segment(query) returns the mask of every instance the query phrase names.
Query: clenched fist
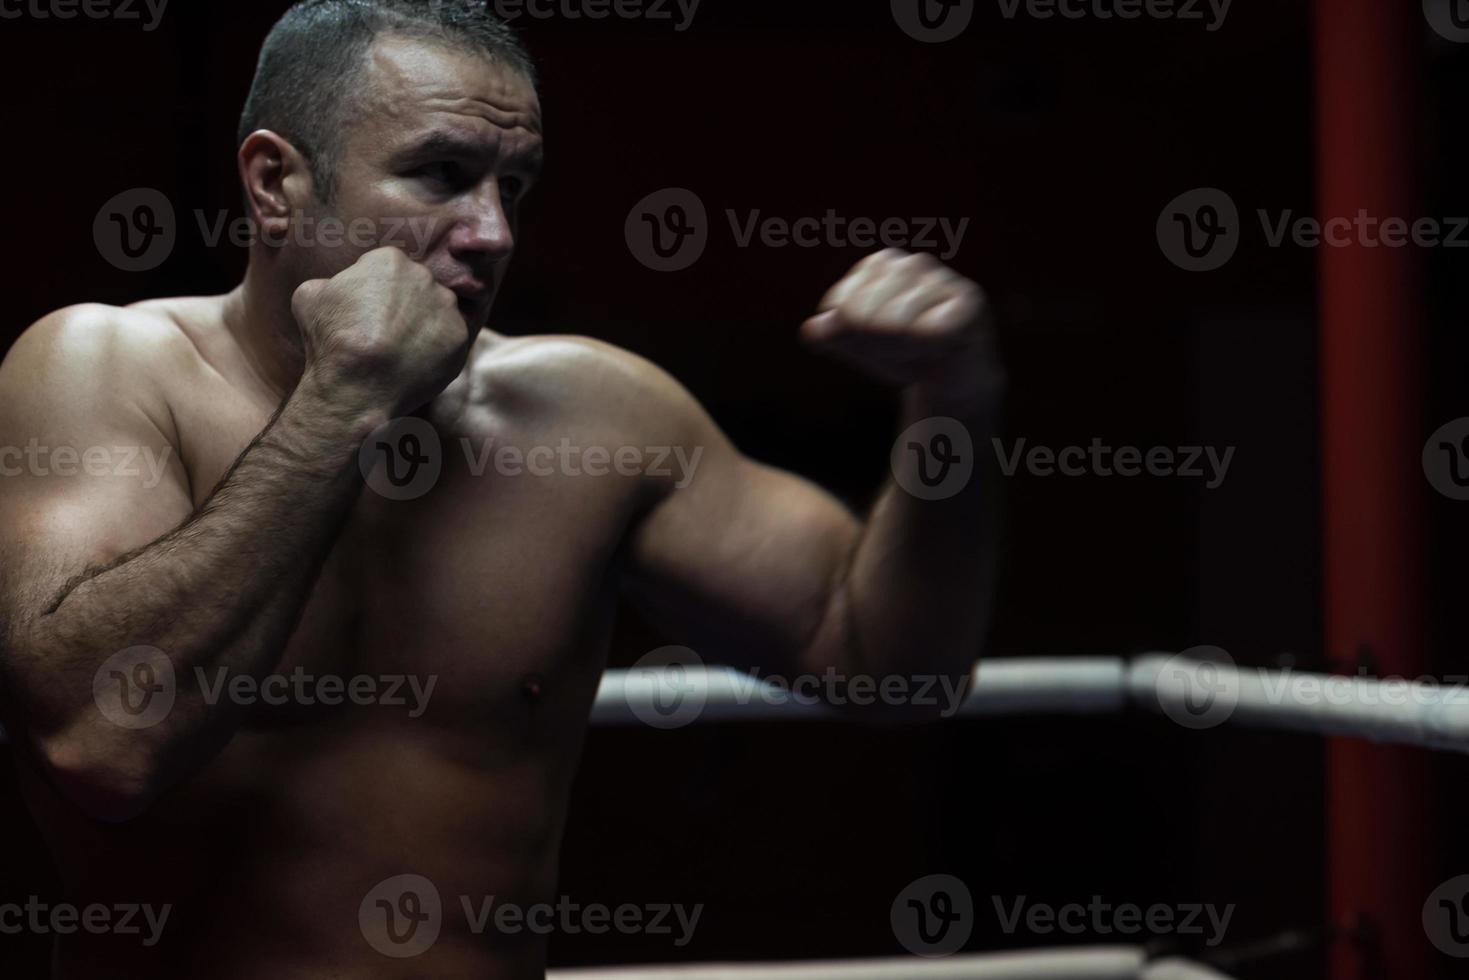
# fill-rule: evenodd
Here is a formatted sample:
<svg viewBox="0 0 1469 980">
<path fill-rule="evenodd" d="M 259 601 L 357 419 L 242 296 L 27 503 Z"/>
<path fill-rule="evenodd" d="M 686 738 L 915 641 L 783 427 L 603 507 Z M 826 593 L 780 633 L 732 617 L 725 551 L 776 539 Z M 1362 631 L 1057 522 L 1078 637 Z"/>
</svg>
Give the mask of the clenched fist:
<svg viewBox="0 0 1469 980">
<path fill-rule="evenodd" d="M 818 314 L 802 324 L 803 340 L 848 362 L 881 381 L 916 389 L 927 404 L 960 416 L 988 407 L 1003 389 L 1004 375 L 995 348 L 990 312 L 981 288 L 926 254 L 887 249 L 863 259 L 821 299 Z"/>
<path fill-rule="evenodd" d="M 472 338 L 454 292 L 436 282 L 431 271 L 396 248 L 384 247 L 364 254 L 352 266 L 328 280 L 311 280 L 302 284 L 293 295 L 293 311 L 303 339 L 306 368 L 342 397 L 360 400 L 360 408 L 385 410 L 389 416 L 408 414 L 432 399 L 458 375 L 464 364 Z"/>
</svg>

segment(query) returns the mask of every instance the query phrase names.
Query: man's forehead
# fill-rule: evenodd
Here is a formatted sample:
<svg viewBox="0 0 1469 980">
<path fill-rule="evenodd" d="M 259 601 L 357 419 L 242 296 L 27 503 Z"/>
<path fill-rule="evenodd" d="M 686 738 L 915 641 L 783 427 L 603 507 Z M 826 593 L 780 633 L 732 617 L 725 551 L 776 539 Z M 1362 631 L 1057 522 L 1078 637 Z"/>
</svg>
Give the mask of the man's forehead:
<svg viewBox="0 0 1469 980">
<path fill-rule="evenodd" d="M 369 114 L 390 119 L 399 124 L 412 123 L 415 130 L 427 129 L 429 118 L 473 129 L 486 130 L 484 122 L 500 130 L 520 130 L 522 136 L 539 137 L 541 130 L 540 105 L 531 82 L 515 69 L 494 63 L 484 56 L 442 43 L 388 35 L 377 40 L 370 49 L 363 78 L 365 102 Z"/>
</svg>

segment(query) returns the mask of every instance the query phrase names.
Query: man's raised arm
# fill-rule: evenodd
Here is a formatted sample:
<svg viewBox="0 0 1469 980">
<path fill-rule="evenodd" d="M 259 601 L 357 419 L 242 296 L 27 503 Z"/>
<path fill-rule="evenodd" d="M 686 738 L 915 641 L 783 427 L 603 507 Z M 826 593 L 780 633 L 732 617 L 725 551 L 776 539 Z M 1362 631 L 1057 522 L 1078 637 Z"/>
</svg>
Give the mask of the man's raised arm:
<svg viewBox="0 0 1469 980">
<path fill-rule="evenodd" d="M 659 413 L 681 421 L 677 437 L 700 465 L 685 487 L 668 487 L 635 530 L 628 552 L 626 584 L 632 599 L 673 636 L 690 643 L 701 656 L 806 679 L 812 696 L 891 706 L 900 718 L 950 713 L 962 696 L 992 615 L 997 561 L 998 472 L 985 448 L 995 430 L 1003 380 L 979 287 L 926 257 L 885 251 L 864 261 L 826 295 L 819 314 L 803 326 L 803 337 L 886 382 L 903 387 L 905 438 L 894 455 L 895 473 L 864 522 L 828 494 L 804 480 L 740 456 L 687 392 L 665 383 Z"/>
</svg>

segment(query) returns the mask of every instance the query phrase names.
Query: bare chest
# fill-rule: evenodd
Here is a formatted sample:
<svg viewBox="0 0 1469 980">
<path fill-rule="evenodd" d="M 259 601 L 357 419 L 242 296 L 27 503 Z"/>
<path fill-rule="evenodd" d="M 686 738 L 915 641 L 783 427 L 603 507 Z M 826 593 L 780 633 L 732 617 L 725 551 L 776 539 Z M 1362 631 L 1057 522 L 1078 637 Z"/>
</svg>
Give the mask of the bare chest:
<svg viewBox="0 0 1469 980">
<path fill-rule="evenodd" d="M 626 481 L 590 477 L 556 461 L 557 441 L 541 419 L 497 411 L 492 405 L 453 411 L 437 406 L 371 439 L 358 458 L 364 484 L 304 604 L 301 617 L 265 690 L 241 681 L 250 709 L 248 728 L 274 728 L 359 710 L 399 714 L 459 732 L 476 720 L 584 713 L 603 665 L 615 602 L 614 558 L 633 506 Z M 190 433 L 189 473 L 199 504 L 271 417 L 266 407 L 220 397 Z"/>
</svg>

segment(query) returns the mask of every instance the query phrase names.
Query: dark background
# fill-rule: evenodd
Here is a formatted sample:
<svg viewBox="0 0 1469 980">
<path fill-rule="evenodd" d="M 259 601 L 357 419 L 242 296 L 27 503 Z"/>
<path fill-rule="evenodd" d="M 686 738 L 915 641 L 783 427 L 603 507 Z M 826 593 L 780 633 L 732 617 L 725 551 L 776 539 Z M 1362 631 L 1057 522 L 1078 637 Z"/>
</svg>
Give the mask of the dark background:
<svg viewBox="0 0 1469 980">
<path fill-rule="evenodd" d="M 1266 246 L 1254 210 L 1314 212 L 1311 35 L 1305 0 L 1238 0 L 1217 33 L 1196 22 L 1005 19 L 986 1 L 962 39 L 923 46 L 897 30 L 886 2 L 702 3 L 691 29 L 620 20 L 518 22 L 541 67 L 549 152 L 546 179 L 526 209 L 518 255 L 494 322 L 503 332 L 585 332 L 653 358 L 690 386 L 746 452 L 812 476 L 862 507 L 883 478 L 896 415 L 893 396 L 798 346 L 795 328 L 861 250 L 735 247 L 723 209 L 780 216 L 970 217 L 955 268 L 983 283 L 996 301 L 1012 381 L 1005 436 L 1046 445 L 1237 446 L 1228 480 L 1211 492 L 1192 479 L 1015 478 L 1009 482 L 1002 597 L 989 656 L 1120 654 L 1218 643 L 1244 663 L 1340 664 L 1352 652 L 1321 649 L 1315 252 Z M 1236 902 L 1228 946 L 1326 925 L 1321 740 L 1232 729 L 1193 733 L 1154 717 L 1034 718 L 896 731 L 837 726 L 697 726 L 679 731 L 593 730 L 566 840 L 562 892 L 582 902 L 705 902 L 707 911 L 688 949 L 649 936 L 562 936 L 553 945 L 553 964 L 899 954 L 887 909 L 909 880 L 940 871 L 965 878 L 981 906 L 971 950 L 1065 945 L 1075 938 L 1001 933 L 988 896 L 1052 902 Z M 176 3 L 153 34 L 130 22 L 0 20 L 0 96 L 6 133 L 6 309 L 0 348 L 45 312 L 73 303 L 227 291 L 243 271 L 243 251 L 204 245 L 191 213 L 238 210 L 233 135 L 260 41 L 285 2 Z M 1469 49 L 1441 43 L 1423 26 L 1421 144 L 1427 215 L 1469 214 L 1459 175 L 1468 161 L 1462 116 Z M 1244 245 L 1224 270 L 1192 275 L 1166 262 L 1153 235 L 1160 209 L 1179 193 L 1202 185 L 1226 189 L 1247 216 Z M 689 271 L 658 275 L 635 262 L 622 240 L 625 215 L 642 196 L 669 185 L 694 189 L 716 218 L 709 252 Z M 181 215 L 179 247 L 153 273 L 123 274 L 100 257 L 90 233 L 98 208 L 115 193 L 144 185 L 164 191 Z M 1422 391 L 1426 430 L 1465 414 L 1462 252 L 1428 254 L 1431 371 Z M 1423 484 L 1432 545 L 1433 668 L 1464 673 L 1469 655 L 1453 634 L 1461 604 L 1466 514 Z M 6 769 L 1 797 L 0 903 L 58 891 Z M 1433 760 L 1443 827 L 1451 828 L 1469 763 L 1444 755 Z M 1464 845 L 1451 833 L 1381 846 L 1433 850 L 1436 882 L 1464 870 Z M 1238 972 L 1245 977 L 1324 977 L 1321 957 L 1307 950 Z M 0 966 L 40 976 L 44 943 L 0 936 Z M 660 643 L 629 619 L 616 649 L 623 664 Z"/>
</svg>

